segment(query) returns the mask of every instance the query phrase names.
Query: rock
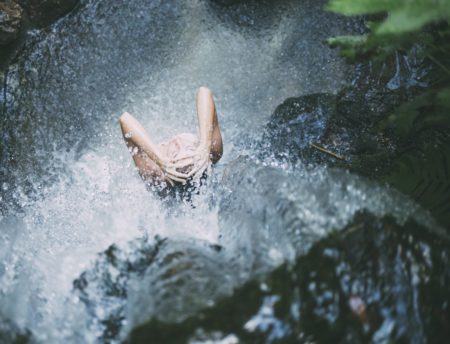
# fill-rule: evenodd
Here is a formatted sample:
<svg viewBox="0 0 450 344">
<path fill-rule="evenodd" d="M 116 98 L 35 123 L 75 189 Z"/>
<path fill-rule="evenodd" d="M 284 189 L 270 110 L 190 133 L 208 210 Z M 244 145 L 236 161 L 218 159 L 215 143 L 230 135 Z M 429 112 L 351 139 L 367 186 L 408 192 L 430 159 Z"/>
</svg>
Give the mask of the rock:
<svg viewBox="0 0 450 344">
<path fill-rule="evenodd" d="M 21 28 L 25 27 L 22 31 L 26 31 L 30 26 L 43 27 L 47 26 L 68 13 L 79 3 L 79 0 L 9 0 L 0 3 L 0 45 L 6 46 L 0 50 L 0 70 L 5 70 L 8 64 L 13 60 L 15 55 L 20 51 L 23 44 L 23 40 L 18 39 Z"/>
<path fill-rule="evenodd" d="M 387 117 L 390 111 L 403 100 L 403 89 L 399 90 L 396 95 L 373 89 L 363 92 L 355 87 L 348 87 L 335 95 L 324 93 L 313 94 L 294 98 L 290 98 L 277 107 L 268 124 L 263 140 L 270 141 L 275 155 L 286 154 L 293 160 L 301 159 L 306 162 L 323 163 L 348 167 L 355 170 L 362 166 L 357 165 L 358 159 L 362 156 L 376 155 L 380 166 L 380 154 L 386 154 L 388 157 L 392 150 L 393 138 L 384 137 L 381 133 L 371 130 L 374 126 Z M 371 175 L 374 169 L 368 168 L 365 175 Z M 321 151 L 317 146 L 326 150 L 334 155 Z M 336 154 L 343 159 L 336 158 Z"/>
<path fill-rule="evenodd" d="M 312 143 L 319 143 L 325 136 L 328 130 L 330 120 L 337 114 L 337 103 L 338 99 L 335 95 L 326 93 L 318 93 L 295 98 L 289 98 L 277 107 L 268 124 L 263 140 L 271 143 L 271 151 L 279 158 L 288 155 L 292 160 L 305 159 L 309 161 L 322 162 L 323 155 L 318 154 L 310 145 Z"/>
<path fill-rule="evenodd" d="M 307 95 L 295 98 L 290 98 L 277 107 L 268 124 L 264 139 L 272 142 L 272 150 L 276 156 L 280 152 L 288 153 L 289 158 L 296 160 L 300 158 L 308 162 L 342 166 L 367 176 L 379 176 L 395 156 L 398 140 L 390 131 L 372 130 L 386 119 L 396 107 L 414 96 L 421 85 L 415 78 L 422 73 L 419 66 L 417 66 L 407 57 L 397 54 L 381 66 L 358 65 L 359 75 L 353 82 L 335 95 L 323 93 Z M 331 155 L 310 146 L 314 144 L 343 158 L 343 162 Z"/>
<path fill-rule="evenodd" d="M 0 2 L 0 45 L 5 45 L 15 40 L 18 36 L 20 31 L 23 11 L 20 5 L 14 2 L 6 1 L 8 2 Z"/>
<path fill-rule="evenodd" d="M 26 10 L 31 21 L 36 25 L 42 27 L 47 26 L 68 13 L 79 3 L 79 0 L 20 0 L 23 6 Z"/>
<path fill-rule="evenodd" d="M 211 299 L 225 289 L 230 293 L 230 287 L 226 283 L 225 273 L 227 269 L 220 254 L 220 248 L 216 245 L 196 240 L 175 241 L 170 239 L 162 239 L 158 237 L 151 239 L 146 237 L 135 239 L 122 246 L 113 245 L 104 252 L 99 254 L 94 264 L 73 282 L 74 296 L 84 304 L 91 321 L 99 323 L 98 335 L 101 342 L 117 341 L 128 324 L 140 321 L 135 317 L 147 320 L 153 317 L 165 321 L 179 321 L 206 306 Z"/>
<path fill-rule="evenodd" d="M 277 107 L 266 127 L 262 142 L 270 142 L 269 149 L 261 153 L 262 158 L 268 154 L 280 159 L 288 159 L 294 163 L 299 160 L 306 164 L 320 164 L 347 169 L 352 172 L 388 183 L 417 201 L 421 205 L 432 212 L 439 223 L 450 230 L 450 198 L 447 191 L 450 186 L 447 169 L 449 163 L 450 140 L 443 130 L 434 128 L 423 130 L 410 139 L 404 139 L 390 128 L 380 129 L 390 115 L 399 105 L 412 98 L 417 90 L 412 81 L 398 82 L 394 89 L 392 79 L 387 78 L 384 74 L 390 74 L 385 71 L 383 75 L 387 86 L 379 85 L 370 81 L 361 79 L 354 85 L 346 87 L 336 95 L 322 93 L 290 98 Z"/>
<path fill-rule="evenodd" d="M 0 313 L 0 343 L 25 344 L 31 342 L 31 335 L 29 331 L 20 329 L 13 323 L 10 320 L 3 318 Z"/>
<path fill-rule="evenodd" d="M 73 283 L 74 291 L 77 296 L 85 305 L 89 314 L 94 318 L 97 316 L 96 312 L 97 308 L 104 307 L 102 320 L 100 319 L 103 326 L 103 331 L 102 338 L 111 340 L 117 336 L 122 326 L 122 322 L 125 318 L 124 311 L 127 295 L 127 291 L 128 283 L 132 274 L 142 274 L 145 270 L 154 260 L 163 241 L 153 241 L 145 239 L 138 239 L 128 244 L 124 249 L 113 245 L 104 252 L 100 254 L 92 267 L 81 274 Z"/>
<path fill-rule="evenodd" d="M 213 307 L 202 311 L 180 323 L 166 323 L 155 320 L 143 324 L 132 331 L 127 342 L 132 343 L 147 343 L 150 337 L 155 343 L 206 342 L 265 343 L 269 342 L 292 343 L 315 342 L 319 343 L 416 342 L 443 343 L 450 334 L 450 242 L 448 238 L 432 232 L 414 222 L 410 222 L 400 225 L 388 217 L 380 219 L 366 213 L 359 213 L 343 231 L 336 232 L 318 242 L 292 265 L 283 265 L 263 280 L 254 280 L 237 289 L 233 296 L 224 298 Z M 232 336 L 233 341 L 224 341 Z"/>
<path fill-rule="evenodd" d="M 211 0 L 212 2 L 217 3 L 221 5 L 231 5 L 237 3 L 237 2 L 241 2 L 243 0 Z"/>
</svg>

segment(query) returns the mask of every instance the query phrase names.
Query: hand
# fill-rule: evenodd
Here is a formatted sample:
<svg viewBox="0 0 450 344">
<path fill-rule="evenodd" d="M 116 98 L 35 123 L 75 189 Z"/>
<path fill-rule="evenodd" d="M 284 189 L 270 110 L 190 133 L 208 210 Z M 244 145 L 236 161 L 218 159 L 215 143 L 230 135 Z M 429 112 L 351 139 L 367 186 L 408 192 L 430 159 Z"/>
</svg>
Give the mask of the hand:
<svg viewBox="0 0 450 344">
<path fill-rule="evenodd" d="M 173 164 L 166 160 L 162 161 L 159 161 L 158 164 L 160 167 L 164 175 L 164 180 L 174 186 L 174 182 L 179 182 L 183 184 L 185 184 L 187 179 L 189 178 L 188 174 L 187 173 L 179 172 L 173 165 Z"/>
<path fill-rule="evenodd" d="M 182 176 L 187 179 L 195 175 L 203 173 L 207 169 L 211 162 L 210 157 L 210 151 L 205 145 L 200 145 L 195 151 L 184 156 L 176 159 L 172 160 L 168 166 L 171 172 L 175 171 L 179 175 L 175 175 L 177 178 Z"/>
</svg>

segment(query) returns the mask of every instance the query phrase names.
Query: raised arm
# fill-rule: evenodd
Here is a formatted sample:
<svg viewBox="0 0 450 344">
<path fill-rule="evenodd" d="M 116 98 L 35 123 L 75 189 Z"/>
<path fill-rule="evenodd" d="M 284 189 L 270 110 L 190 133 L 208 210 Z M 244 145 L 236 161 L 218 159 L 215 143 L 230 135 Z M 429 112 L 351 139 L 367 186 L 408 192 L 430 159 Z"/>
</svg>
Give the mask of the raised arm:
<svg viewBox="0 0 450 344">
<path fill-rule="evenodd" d="M 197 94 L 197 111 L 200 139 L 200 147 L 207 150 L 211 160 L 214 164 L 221 158 L 223 150 L 223 145 L 214 102 L 212 93 L 207 87 L 200 87 Z"/>
<path fill-rule="evenodd" d="M 153 143 L 149 136 L 146 132 L 142 125 L 130 114 L 128 112 L 124 112 L 119 118 L 119 122 L 121 126 L 125 138 L 130 141 L 147 154 L 149 157 L 151 159 L 160 166 L 164 164 L 163 158 L 156 144 Z"/>
<path fill-rule="evenodd" d="M 124 138 L 129 146 L 136 147 L 141 151 L 145 153 L 151 161 L 145 168 L 152 171 L 144 171 L 144 166 L 140 166 L 141 164 L 136 163 L 138 166 L 142 175 L 146 174 L 147 172 L 154 175 L 159 175 L 163 179 L 170 182 L 172 181 L 185 182 L 187 174 L 176 171 L 176 169 L 170 166 L 166 158 L 160 151 L 158 147 L 151 139 L 143 127 L 132 115 L 126 112 L 120 116 L 119 121 L 123 134 Z"/>
<path fill-rule="evenodd" d="M 200 175 L 210 166 L 211 162 L 215 163 L 221 158 L 223 150 L 223 145 L 213 98 L 212 93 L 207 87 L 200 87 L 197 94 L 197 110 L 200 142 L 198 147 L 191 155 L 185 156 L 179 159 L 172 161 L 172 166 L 176 169 L 184 169 L 187 167 L 191 169 L 187 176 Z"/>
</svg>

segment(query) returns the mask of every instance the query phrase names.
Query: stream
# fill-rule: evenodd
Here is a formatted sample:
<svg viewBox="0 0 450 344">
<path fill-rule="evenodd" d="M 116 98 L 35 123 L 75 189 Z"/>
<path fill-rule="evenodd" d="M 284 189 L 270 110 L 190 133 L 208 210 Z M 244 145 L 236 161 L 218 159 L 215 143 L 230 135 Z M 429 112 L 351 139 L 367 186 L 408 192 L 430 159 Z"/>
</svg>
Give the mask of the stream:
<svg viewBox="0 0 450 344">
<path fill-rule="evenodd" d="M 263 133 L 274 109 L 288 97 L 321 92 L 336 93 L 353 79 L 355 71 L 322 42 L 327 37 L 359 31 L 360 22 L 323 11 L 324 0 L 245 1 L 231 4 L 204 0 L 170 1 L 148 0 L 83 0 L 76 10 L 46 29 L 29 31 L 21 56 L 9 67 L 1 95 L 2 139 L 0 177 L 0 318 L 11 324 L 0 337 L 14 338 L 12 332 L 25 332 L 32 343 L 119 343 L 127 339 L 133 329 L 153 318 L 164 323 L 179 323 L 223 299 L 251 280 L 262 279 L 283 264 L 290 264 L 309 253 L 314 244 L 351 224 L 356 213 L 365 212 L 379 220 L 388 214 L 400 226 L 410 219 L 433 232 L 434 220 L 414 202 L 393 189 L 345 171 L 301 161 L 293 162 L 273 154 Z M 213 90 L 224 142 L 224 155 L 205 185 L 188 201 L 181 199 L 168 202 L 147 191 L 122 140 L 117 118 L 125 110 L 135 115 L 157 142 L 183 131 L 196 132 L 195 93 L 202 84 Z M 224 332 L 214 343 L 236 343 L 236 337 Z M 389 334 L 392 328 L 380 326 L 377 339 Z M 317 120 L 312 135 L 326 125 Z M 289 333 L 282 325 L 277 331 Z"/>
</svg>

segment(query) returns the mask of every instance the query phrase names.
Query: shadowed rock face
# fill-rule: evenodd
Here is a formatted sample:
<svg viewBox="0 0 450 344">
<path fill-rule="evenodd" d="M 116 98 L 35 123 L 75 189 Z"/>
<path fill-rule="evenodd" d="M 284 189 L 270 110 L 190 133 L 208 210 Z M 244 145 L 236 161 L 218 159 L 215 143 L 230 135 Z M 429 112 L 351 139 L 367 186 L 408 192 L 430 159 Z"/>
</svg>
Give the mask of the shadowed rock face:
<svg viewBox="0 0 450 344">
<path fill-rule="evenodd" d="M 355 173 L 386 182 L 408 195 L 430 211 L 443 226 L 450 230 L 450 197 L 448 192 L 450 185 L 448 174 L 450 143 L 450 136 L 443 129 L 431 127 L 420 131 L 412 138 L 403 138 L 386 125 L 392 112 L 402 103 L 411 99 L 423 85 L 417 81 L 417 76 L 424 72 L 418 61 L 409 62 L 408 57 L 397 55 L 398 63 L 387 63 L 381 68 L 362 73 L 353 83 L 336 94 L 320 93 L 287 99 L 277 108 L 267 124 L 262 142 L 270 142 L 267 151 L 280 159 L 287 159 L 292 162 L 302 161 L 306 163 L 320 164 L 347 169 Z M 267 156 L 266 151 L 261 156 Z"/>
<path fill-rule="evenodd" d="M 415 79 L 423 72 L 423 67 L 412 57 L 397 55 L 396 57 L 377 67 L 361 64 L 357 66 L 359 72 L 353 82 L 335 94 L 325 93 L 311 94 L 287 99 L 277 107 L 267 124 L 265 135 L 265 139 L 271 141 L 273 152 L 278 155 L 282 153 L 295 160 L 303 159 L 309 162 L 323 163 L 347 167 L 351 166 L 351 170 L 371 177 L 379 175 L 385 166 L 383 164 L 393 157 L 399 141 L 393 133 L 388 133 L 373 129 L 388 117 L 397 106 L 413 97 L 417 90 L 424 86 Z M 340 165 L 337 158 L 313 148 L 310 144 L 316 144 L 333 152 L 343 158 Z M 375 167 L 368 157 L 379 157 L 384 154 L 385 156 Z M 370 166 L 362 166 L 370 163 Z"/>
<path fill-rule="evenodd" d="M 450 315 L 450 243 L 448 238 L 429 231 L 413 222 L 409 222 L 401 226 L 390 218 L 379 219 L 361 212 L 346 228 L 316 243 L 305 256 L 299 258 L 293 265 L 280 267 L 262 282 L 253 281 L 238 289 L 232 297 L 223 299 L 215 306 L 205 310 L 179 324 L 169 324 L 154 320 L 135 329 L 129 337 L 128 343 L 185 343 L 194 341 L 225 340 L 248 343 L 274 343 L 340 342 L 365 343 L 370 341 L 419 343 L 424 342 L 443 343 L 449 335 Z"/>
<path fill-rule="evenodd" d="M 0 46 L 3 46 L 0 50 L 0 73 L 4 74 L 2 70 L 7 69 L 9 63 L 16 58 L 24 44 L 27 31 L 31 28 L 43 28 L 48 26 L 67 14 L 74 9 L 81 0 L 9 0 L 4 2 L 0 2 Z"/>
<path fill-rule="evenodd" d="M 23 11 L 20 5 L 16 3 L 12 2 L 0 2 L 0 46 L 10 43 L 18 37 L 20 31 Z"/>
<path fill-rule="evenodd" d="M 31 21 L 31 22 L 40 27 L 47 26 L 68 13 L 81 1 L 79 0 L 18 0 L 21 4 L 26 10 Z"/>
<path fill-rule="evenodd" d="M 4 318 L 0 315 L 0 343 L 11 344 L 25 344 L 30 342 L 30 332 L 20 329 L 10 321 Z"/>
</svg>

